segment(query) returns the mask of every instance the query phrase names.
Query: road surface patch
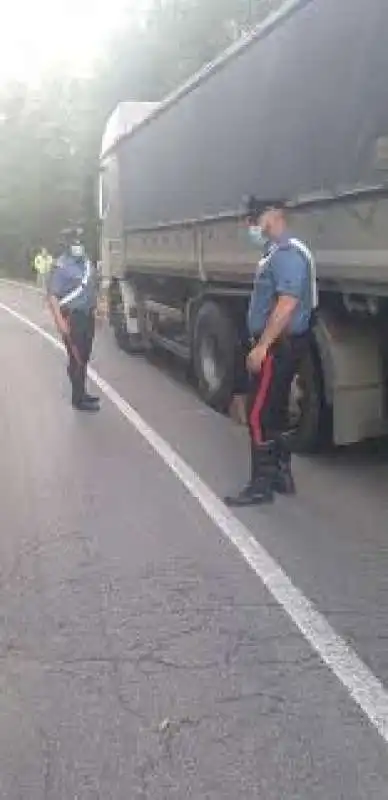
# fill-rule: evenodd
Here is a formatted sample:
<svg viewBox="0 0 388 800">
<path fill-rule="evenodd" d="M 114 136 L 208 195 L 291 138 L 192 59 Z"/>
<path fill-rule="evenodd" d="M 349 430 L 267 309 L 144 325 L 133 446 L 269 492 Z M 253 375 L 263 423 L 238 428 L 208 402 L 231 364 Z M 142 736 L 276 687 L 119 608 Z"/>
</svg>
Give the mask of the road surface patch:
<svg viewBox="0 0 388 800">
<path fill-rule="evenodd" d="M 174 474 L 224 536 L 233 544 L 273 597 L 294 623 L 307 642 L 334 674 L 382 737 L 388 744 L 388 691 L 344 639 L 336 633 L 326 619 L 294 584 L 280 565 L 257 540 L 250 531 L 224 504 L 201 478 L 179 455 L 141 416 L 117 391 L 94 370 L 90 368 L 89 376 L 120 413 L 141 436 Z M 26 317 L 1 302 L 0 309 L 43 338 L 58 350 L 65 352 L 65 348 L 59 340 Z"/>
</svg>

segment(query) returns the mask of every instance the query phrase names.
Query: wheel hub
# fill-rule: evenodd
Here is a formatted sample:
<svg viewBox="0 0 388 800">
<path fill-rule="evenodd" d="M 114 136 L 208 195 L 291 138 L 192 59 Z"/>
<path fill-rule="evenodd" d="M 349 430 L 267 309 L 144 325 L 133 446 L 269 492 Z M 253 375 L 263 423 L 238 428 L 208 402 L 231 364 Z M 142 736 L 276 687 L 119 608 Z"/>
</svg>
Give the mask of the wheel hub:
<svg viewBox="0 0 388 800">
<path fill-rule="evenodd" d="M 201 351 L 201 361 L 203 376 L 206 383 L 212 392 L 216 392 L 220 387 L 222 377 L 220 373 L 219 361 L 217 358 L 217 347 L 215 342 L 212 339 L 208 338 L 202 342 Z"/>
<path fill-rule="evenodd" d="M 296 374 L 293 380 L 290 391 L 288 408 L 289 410 L 289 421 L 292 429 L 297 428 L 302 416 L 302 412 L 304 397 L 304 392 L 300 376 Z"/>
</svg>

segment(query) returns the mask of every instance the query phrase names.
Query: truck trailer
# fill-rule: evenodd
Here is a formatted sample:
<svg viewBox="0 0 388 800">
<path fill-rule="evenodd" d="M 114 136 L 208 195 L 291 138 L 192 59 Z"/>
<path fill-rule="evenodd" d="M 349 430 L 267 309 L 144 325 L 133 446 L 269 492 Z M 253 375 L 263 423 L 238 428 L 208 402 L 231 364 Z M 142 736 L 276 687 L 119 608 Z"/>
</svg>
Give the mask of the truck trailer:
<svg viewBox="0 0 388 800">
<path fill-rule="evenodd" d="M 338 446 L 385 435 L 388 429 L 388 0 L 287 0 L 280 9 L 159 104 L 123 103 L 109 122 L 104 137 L 100 161 L 101 268 L 109 300 L 109 318 L 119 346 L 131 353 L 155 347 L 166 349 L 187 363 L 204 400 L 216 409 L 226 410 L 231 399 L 244 336 L 247 305 L 259 255 L 248 241 L 242 219 L 242 199 L 247 196 L 287 199 L 291 231 L 306 242 L 315 254 L 319 291 L 319 310 L 308 353 L 293 384 L 290 400 L 295 450 L 312 451 L 330 435 Z"/>
</svg>

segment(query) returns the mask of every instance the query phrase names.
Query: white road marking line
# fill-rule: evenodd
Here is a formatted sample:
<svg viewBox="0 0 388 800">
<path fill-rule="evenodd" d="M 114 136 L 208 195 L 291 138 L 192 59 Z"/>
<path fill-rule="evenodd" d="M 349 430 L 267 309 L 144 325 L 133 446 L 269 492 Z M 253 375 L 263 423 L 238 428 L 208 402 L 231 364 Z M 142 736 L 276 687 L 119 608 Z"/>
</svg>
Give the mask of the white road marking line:
<svg viewBox="0 0 388 800">
<path fill-rule="evenodd" d="M 148 443 L 196 500 L 207 515 L 228 540 L 232 543 L 296 626 L 312 648 L 338 679 L 384 740 L 388 743 L 388 691 L 341 636 L 337 634 L 324 617 L 294 584 L 282 568 L 257 541 L 246 526 L 237 519 L 199 476 L 174 450 L 98 373 L 91 369 L 90 377 L 104 394 L 124 417 Z M 63 345 L 52 335 L 30 320 L 1 302 L 0 308 L 24 325 L 39 334 L 57 349 L 64 350 Z"/>
</svg>

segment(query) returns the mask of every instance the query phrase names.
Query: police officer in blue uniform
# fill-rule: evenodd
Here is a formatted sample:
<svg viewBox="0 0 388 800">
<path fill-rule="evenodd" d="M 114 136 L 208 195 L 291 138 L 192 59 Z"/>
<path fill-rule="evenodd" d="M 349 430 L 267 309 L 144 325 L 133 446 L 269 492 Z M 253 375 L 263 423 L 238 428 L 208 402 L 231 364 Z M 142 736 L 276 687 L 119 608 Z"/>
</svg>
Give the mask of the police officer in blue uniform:
<svg viewBox="0 0 388 800">
<path fill-rule="evenodd" d="M 248 202 L 247 211 L 248 232 L 252 243 L 264 254 L 258 264 L 248 312 L 249 345 L 246 363 L 249 379 L 247 412 L 251 447 L 251 474 L 249 484 L 236 496 L 226 498 L 227 504 L 233 506 L 248 506 L 271 502 L 275 492 L 287 495 L 295 494 L 295 485 L 291 469 L 291 453 L 289 448 L 288 407 L 291 385 L 299 364 L 306 351 L 315 308 L 317 304 L 317 290 L 314 260 L 310 251 L 304 243 L 292 235 L 288 228 L 285 204 L 278 200 L 262 202 L 251 196 Z"/>
<path fill-rule="evenodd" d="M 82 231 L 78 229 L 74 231 L 63 231 L 64 241 L 64 250 L 57 260 L 50 275 L 47 288 L 49 304 L 55 323 L 67 349 L 69 359 L 67 371 L 72 389 L 72 405 L 77 411 L 94 412 L 99 411 L 99 399 L 87 393 L 86 388 L 87 365 L 91 354 L 95 330 L 95 312 L 97 301 L 97 288 L 96 271 L 87 257 L 81 239 Z"/>
</svg>

